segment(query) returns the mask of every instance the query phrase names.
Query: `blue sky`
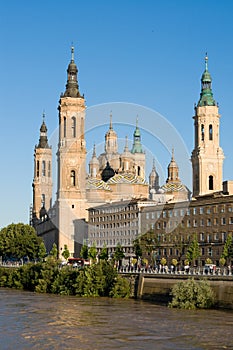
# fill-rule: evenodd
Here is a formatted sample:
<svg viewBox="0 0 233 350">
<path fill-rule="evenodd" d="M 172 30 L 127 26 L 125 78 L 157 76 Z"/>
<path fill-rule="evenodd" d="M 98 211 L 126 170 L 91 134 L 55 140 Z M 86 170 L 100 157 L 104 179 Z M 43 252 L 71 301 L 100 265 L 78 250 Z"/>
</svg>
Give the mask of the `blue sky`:
<svg viewBox="0 0 233 350">
<path fill-rule="evenodd" d="M 221 124 L 221 135 L 220 142 L 225 154 L 224 173 L 223 179 L 233 179 L 232 123 L 233 83 L 233 2 L 212 0 L 140 1 L 134 0 L 103 1 L 56 0 L 36 1 L 14 0 L 0 3 L 0 36 L 1 40 L 0 73 L 1 81 L 0 85 L 1 107 L 0 150 L 1 163 L 0 184 L 0 228 L 12 222 L 29 222 L 29 207 L 32 202 L 33 150 L 38 141 L 43 110 L 45 112 L 49 135 L 52 135 L 58 124 L 58 113 L 57 109 L 60 93 L 64 91 L 66 82 L 66 71 L 70 58 L 70 48 L 72 41 L 75 47 L 75 58 L 79 71 L 79 84 L 81 93 L 85 94 L 87 107 L 105 104 L 102 110 L 97 108 L 94 125 L 108 124 L 110 108 L 116 123 L 120 112 L 116 107 L 115 102 L 142 106 L 146 109 L 157 111 L 172 125 L 183 141 L 190 157 L 193 147 L 193 104 L 198 101 L 200 92 L 200 79 L 204 69 L 204 57 L 207 50 L 209 58 L 209 70 L 212 76 L 214 97 L 220 104 Z M 145 123 L 143 110 L 139 107 L 139 125 L 142 129 L 142 137 L 147 154 L 153 153 L 166 178 L 166 167 L 170 160 L 171 143 L 164 152 L 147 134 L 148 129 L 153 135 L 160 133 L 154 119 L 150 119 L 150 123 Z M 94 138 L 100 149 L 107 126 L 96 128 L 95 137 L 90 132 L 87 136 L 87 147 L 89 151 L 92 146 Z M 180 177 L 191 188 L 189 164 L 186 169 L 180 166 Z M 133 109 L 128 121 L 126 112 L 119 120 L 120 124 L 128 123 L 132 125 L 137 112 Z M 126 130 L 130 137 L 134 129 L 123 126 L 123 131 L 118 130 L 122 139 Z"/>
</svg>

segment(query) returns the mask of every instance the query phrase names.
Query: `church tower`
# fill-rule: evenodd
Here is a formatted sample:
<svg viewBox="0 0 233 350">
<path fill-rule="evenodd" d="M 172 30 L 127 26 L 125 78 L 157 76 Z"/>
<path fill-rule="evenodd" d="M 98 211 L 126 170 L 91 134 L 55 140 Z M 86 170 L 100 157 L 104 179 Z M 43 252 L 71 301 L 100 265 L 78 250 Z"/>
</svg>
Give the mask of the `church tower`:
<svg viewBox="0 0 233 350">
<path fill-rule="evenodd" d="M 85 190 L 86 172 L 86 149 L 84 132 L 85 116 L 85 109 L 86 109 L 84 97 L 80 95 L 77 76 L 78 70 L 74 60 L 74 49 L 72 46 L 71 51 L 71 60 L 68 66 L 67 73 L 67 81 L 65 93 L 61 95 L 58 108 L 59 112 L 59 140 L 57 156 L 58 166 L 58 188 L 57 192 L 58 212 L 59 246 L 59 254 L 66 244 L 72 255 L 74 251 L 75 229 L 74 223 L 87 216 L 86 209 L 86 194 Z"/>
<path fill-rule="evenodd" d="M 212 81 L 211 76 L 208 70 L 208 58 L 206 55 L 205 60 L 205 70 L 201 79 L 201 92 L 199 101 L 195 109 L 194 124 L 195 136 L 195 145 L 191 157 L 193 173 L 193 197 L 218 191 L 222 191 L 222 176 L 224 155 L 219 143 L 219 139 L 220 117 L 217 105 L 213 97 L 212 89 L 211 85 Z"/>
<path fill-rule="evenodd" d="M 156 170 L 155 164 L 155 160 L 153 158 L 153 164 L 152 169 L 149 175 L 149 190 L 153 190 L 152 189 L 156 191 L 159 189 L 159 176 Z"/>
<path fill-rule="evenodd" d="M 145 154 L 142 148 L 141 139 L 141 135 L 140 130 L 138 126 L 138 117 L 136 120 L 136 127 L 133 136 L 133 144 L 131 152 L 134 156 L 134 167 L 135 175 L 138 176 L 142 177 L 144 180 L 145 176 Z"/>
<path fill-rule="evenodd" d="M 40 217 L 40 212 L 42 208 L 47 211 L 50 209 L 52 200 L 52 148 L 48 145 L 47 132 L 47 128 L 44 119 L 44 113 L 43 116 L 43 121 L 40 130 L 40 136 L 38 145 L 35 146 L 34 153 L 34 175 L 32 187 L 33 187 L 33 202 L 32 217 L 34 224 Z"/>
</svg>

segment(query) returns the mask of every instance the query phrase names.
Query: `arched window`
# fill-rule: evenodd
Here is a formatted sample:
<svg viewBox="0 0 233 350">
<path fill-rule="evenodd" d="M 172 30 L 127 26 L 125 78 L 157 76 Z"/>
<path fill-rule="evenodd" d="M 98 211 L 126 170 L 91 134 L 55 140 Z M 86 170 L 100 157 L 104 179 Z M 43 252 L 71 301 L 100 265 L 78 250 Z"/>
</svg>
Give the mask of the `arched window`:
<svg viewBox="0 0 233 350">
<path fill-rule="evenodd" d="M 39 160 L 37 160 L 37 165 L 36 172 L 36 176 L 39 177 L 39 163 L 40 165 Z"/>
<path fill-rule="evenodd" d="M 71 176 L 70 174 L 71 178 L 71 186 L 75 186 L 75 172 L 73 169 L 71 172 Z"/>
<path fill-rule="evenodd" d="M 51 163 L 52 162 L 48 161 L 48 177 L 51 177 Z"/>
<path fill-rule="evenodd" d="M 64 137 L 66 137 L 66 117 L 64 117 L 64 123 L 63 128 L 64 126 L 63 134 L 64 132 Z"/>
<path fill-rule="evenodd" d="M 212 124 L 210 124 L 209 127 L 209 140 L 213 140 L 213 131 Z"/>
<path fill-rule="evenodd" d="M 41 197 L 41 207 L 44 207 L 45 205 L 45 194 L 42 194 Z"/>
<path fill-rule="evenodd" d="M 138 166 L 137 173 L 138 177 L 139 176 L 141 175 L 141 171 L 140 166 Z"/>
<path fill-rule="evenodd" d="M 213 190 L 213 177 L 211 174 L 209 177 L 209 190 Z"/>
<path fill-rule="evenodd" d="M 199 177 L 196 173 L 195 178 L 195 186 L 197 191 L 199 191 Z"/>
<path fill-rule="evenodd" d="M 46 163 L 43 159 L 42 164 L 42 176 L 46 176 Z"/>
<path fill-rule="evenodd" d="M 71 124 L 72 132 L 72 137 L 76 137 L 76 118 L 74 117 L 72 117 L 72 126 Z"/>
<path fill-rule="evenodd" d="M 204 124 L 202 124 L 201 127 L 201 140 L 204 141 Z"/>
</svg>

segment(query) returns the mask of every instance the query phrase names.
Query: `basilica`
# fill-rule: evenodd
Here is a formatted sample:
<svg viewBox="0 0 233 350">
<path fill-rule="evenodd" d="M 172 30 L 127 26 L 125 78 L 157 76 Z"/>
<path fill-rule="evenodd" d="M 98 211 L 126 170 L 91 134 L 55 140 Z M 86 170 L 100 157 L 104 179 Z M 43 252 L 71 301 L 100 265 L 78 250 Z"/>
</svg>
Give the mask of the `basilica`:
<svg viewBox="0 0 233 350">
<path fill-rule="evenodd" d="M 224 155 L 219 143 L 219 119 L 218 106 L 213 97 L 211 84 L 212 80 L 208 68 L 208 57 L 205 58 L 205 69 L 201 79 L 201 92 L 199 101 L 195 108 L 194 122 L 195 136 L 194 149 L 191 156 L 193 175 L 193 181 L 192 198 L 191 192 L 181 181 L 179 175 L 179 168 L 175 160 L 175 149 L 171 151 L 172 156 L 168 168 L 166 184 L 159 184 L 159 176 L 156 170 L 155 163 L 151 164 L 151 171 L 147 180 L 146 173 L 146 154 L 143 148 L 140 129 L 138 119 L 136 122 L 131 150 L 128 145 L 128 138 L 125 139 L 125 145 L 123 150 L 118 150 L 118 137 L 113 125 L 112 114 L 110 113 L 109 127 L 105 134 L 104 150 L 101 154 L 97 154 L 95 144 L 92 151 L 92 156 L 87 165 L 87 154 L 85 134 L 85 115 L 86 108 L 84 96 L 80 92 L 78 82 L 78 71 L 74 56 L 74 48 L 71 47 L 71 59 L 67 69 L 67 81 L 64 93 L 60 96 L 58 110 L 59 140 L 56 155 L 58 159 L 52 159 L 52 150 L 47 135 L 47 128 L 44 116 L 40 130 L 39 141 L 34 150 L 33 203 L 31 213 L 31 224 L 35 227 L 37 234 L 43 238 L 48 252 L 55 242 L 60 256 L 66 244 L 72 256 L 78 256 L 82 244 L 89 238 L 88 231 L 89 213 L 94 213 L 93 208 L 110 207 L 126 202 L 130 203 L 141 202 L 146 207 L 155 207 L 159 204 L 174 203 L 188 203 L 203 196 L 223 192 L 222 173 Z M 100 244 L 105 244 L 113 252 L 117 244 L 124 242 L 115 236 L 116 232 L 112 230 L 110 234 L 115 237 L 111 240 L 103 239 Z M 52 167 L 53 163 L 57 163 L 57 179 L 56 198 L 53 199 Z M 224 184 L 228 194 L 232 185 L 230 181 Z M 136 236 L 131 236 L 127 243 L 132 249 L 132 243 Z M 90 243 L 97 244 L 97 240 L 90 239 Z M 133 231 L 141 234 L 141 228 Z M 100 228 L 99 222 L 96 227 Z"/>
</svg>

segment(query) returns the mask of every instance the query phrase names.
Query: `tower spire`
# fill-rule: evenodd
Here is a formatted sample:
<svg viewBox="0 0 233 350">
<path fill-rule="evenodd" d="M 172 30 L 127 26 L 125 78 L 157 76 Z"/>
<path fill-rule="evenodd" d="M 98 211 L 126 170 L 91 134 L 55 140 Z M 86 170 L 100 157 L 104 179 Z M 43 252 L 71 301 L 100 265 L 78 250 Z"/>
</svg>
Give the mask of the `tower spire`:
<svg viewBox="0 0 233 350">
<path fill-rule="evenodd" d="M 143 153 L 141 142 L 141 137 L 140 130 L 138 126 L 138 117 L 137 115 L 136 122 L 136 127 L 134 133 L 134 137 L 133 146 L 131 152 L 134 153 Z"/>
<path fill-rule="evenodd" d="M 208 57 L 206 52 L 205 61 L 205 70 L 201 78 L 201 91 L 200 98 L 198 103 L 198 107 L 203 106 L 215 106 L 216 104 L 216 103 L 213 97 L 212 86 L 212 79 L 210 74 L 208 70 Z"/>
<path fill-rule="evenodd" d="M 84 97 L 80 95 L 78 81 L 77 76 L 78 70 L 74 60 L 74 47 L 72 44 L 71 49 L 71 60 L 68 66 L 67 73 L 67 80 L 66 89 L 64 95 L 61 97 L 75 97 L 73 98 L 82 97 L 82 98 Z"/>
<path fill-rule="evenodd" d="M 110 113 L 110 121 L 109 130 L 113 130 L 112 121 L 112 110 Z"/>
<path fill-rule="evenodd" d="M 125 144 L 124 151 L 125 153 L 128 152 L 128 138 L 129 137 L 125 136 Z"/>
<path fill-rule="evenodd" d="M 45 113 L 43 110 L 42 119 L 42 123 L 40 129 L 40 135 L 39 142 L 37 148 L 49 148 L 48 144 L 47 131 L 47 127 L 45 123 Z"/>
</svg>

